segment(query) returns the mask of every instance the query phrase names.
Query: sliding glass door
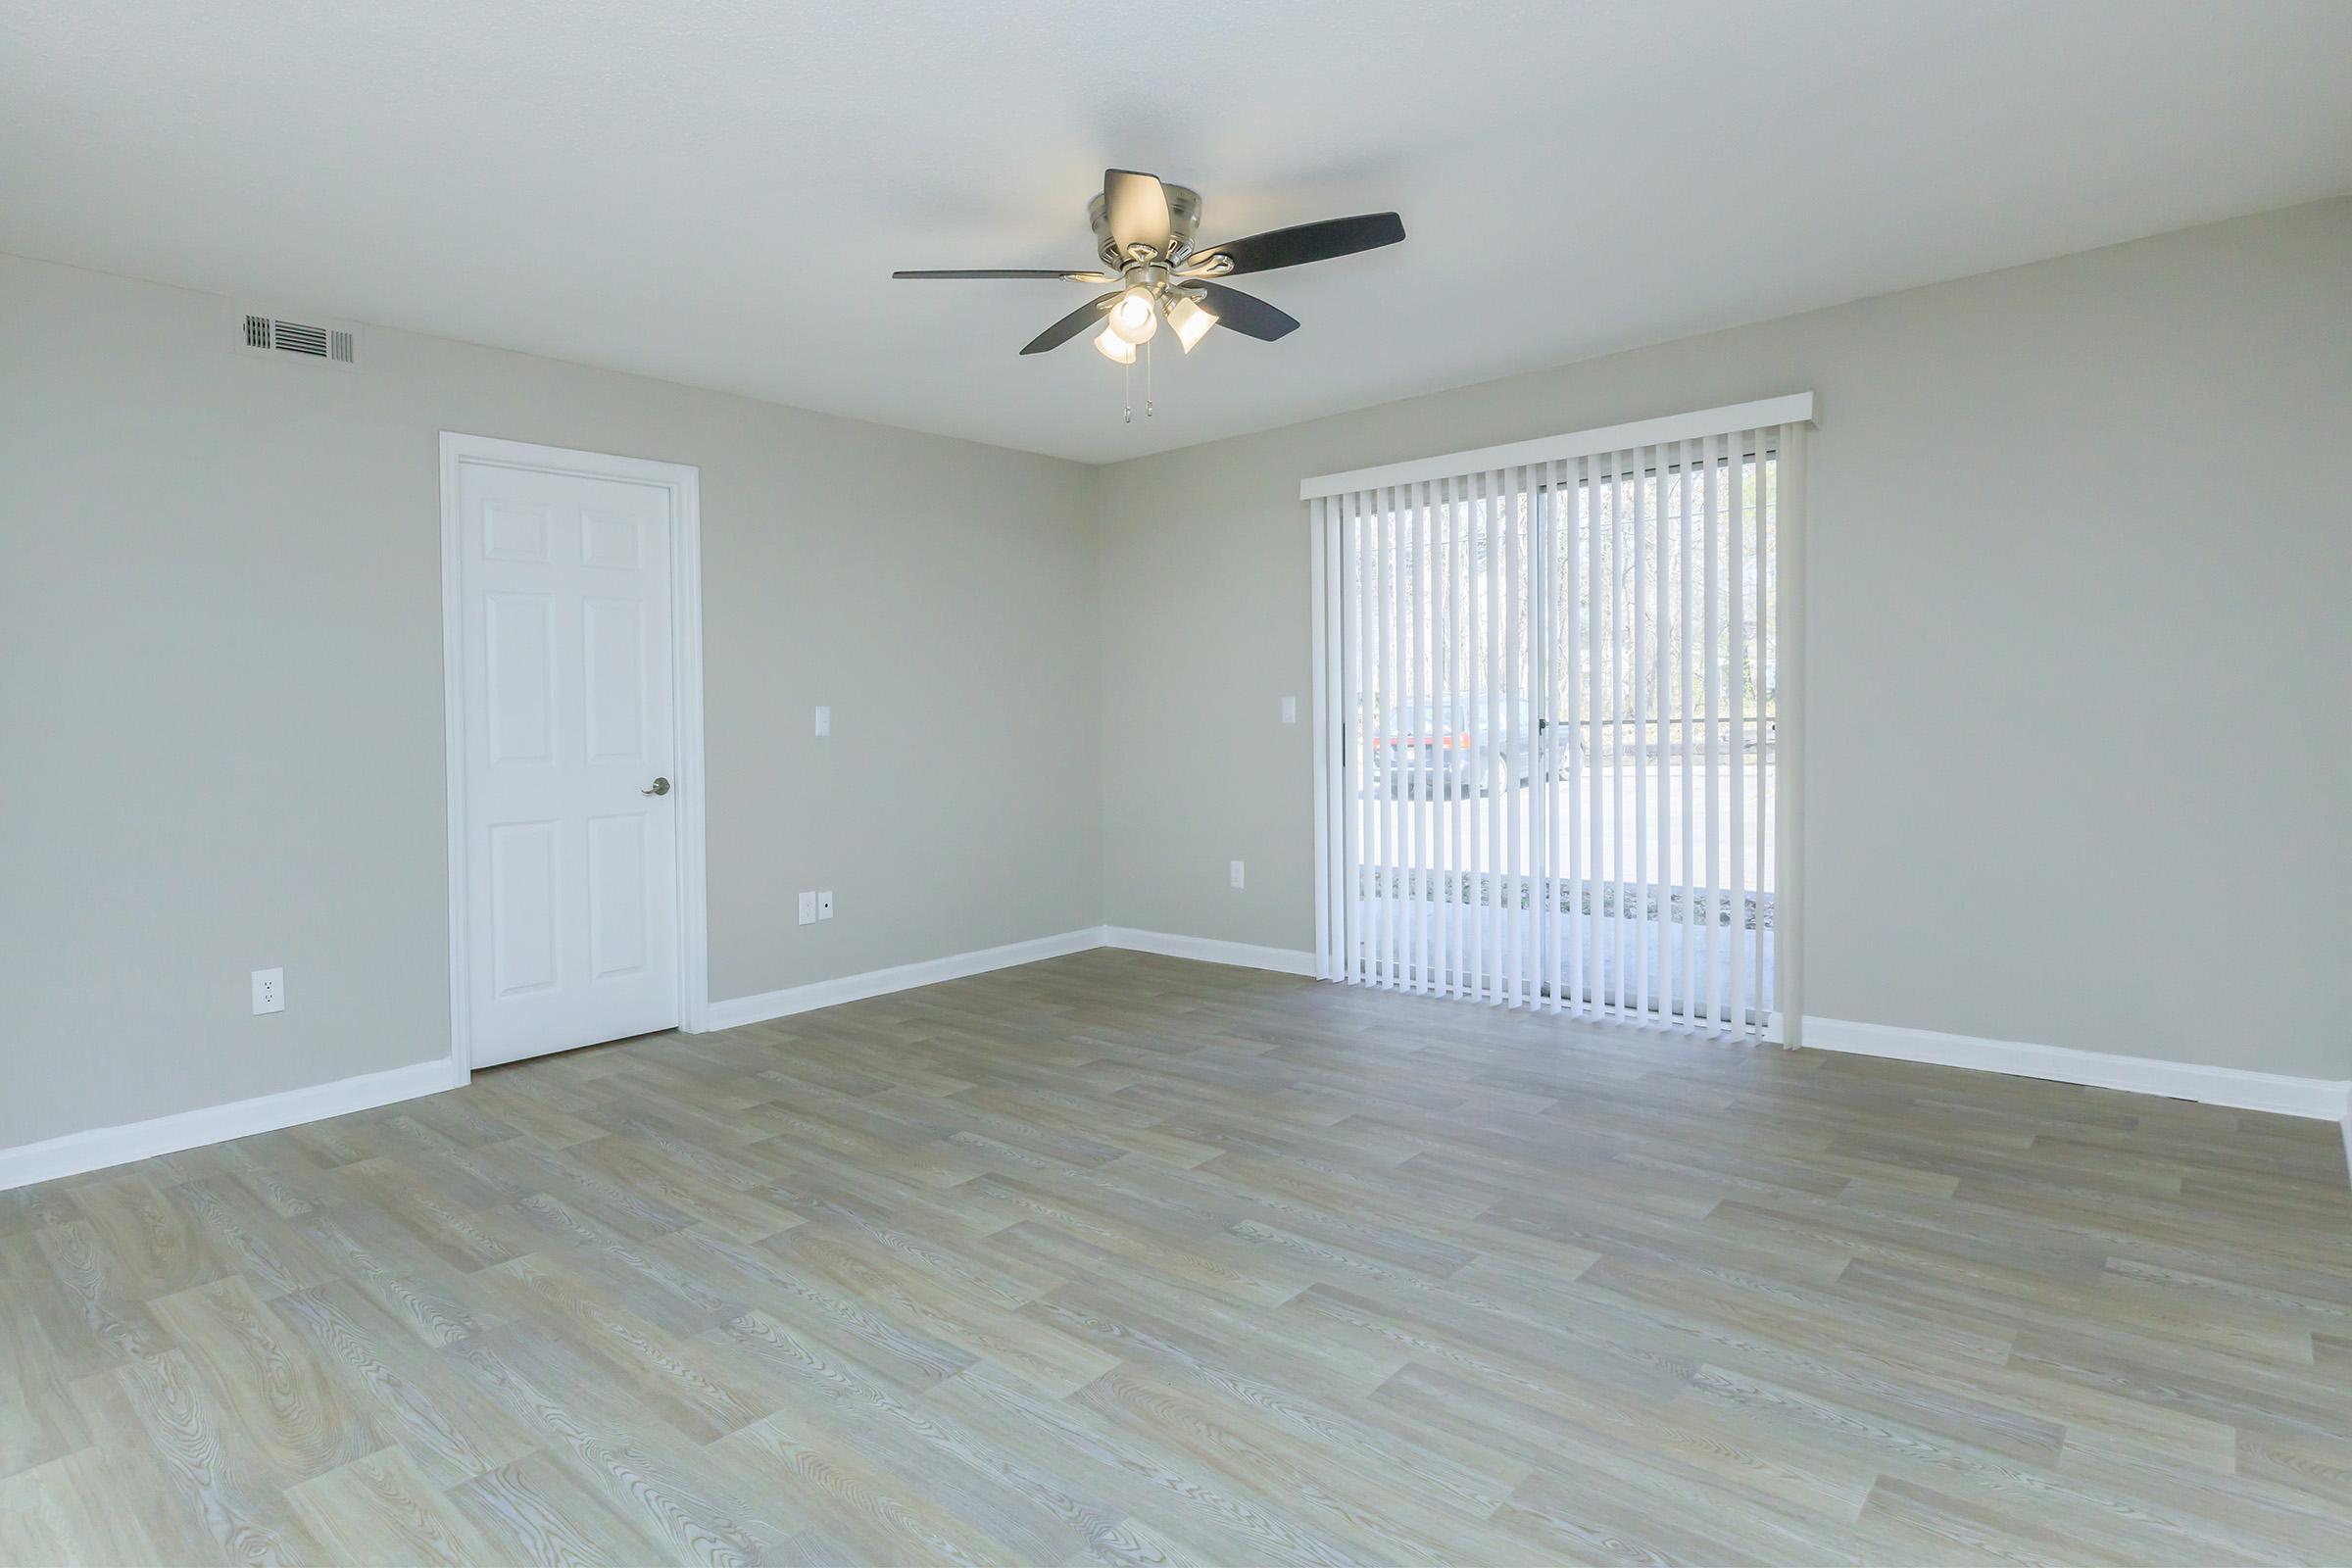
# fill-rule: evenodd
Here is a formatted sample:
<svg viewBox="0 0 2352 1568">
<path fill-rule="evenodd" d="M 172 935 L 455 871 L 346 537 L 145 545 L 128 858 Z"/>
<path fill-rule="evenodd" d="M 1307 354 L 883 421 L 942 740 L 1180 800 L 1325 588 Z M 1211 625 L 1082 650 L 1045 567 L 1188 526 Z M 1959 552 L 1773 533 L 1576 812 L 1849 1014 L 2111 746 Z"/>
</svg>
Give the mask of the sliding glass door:
<svg viewBox="0 0 2352 1568">
<path fill-rule="evenodd" d="M 1780 817 L 1782 427 L 1764 425 L 1346 490 L 1315 498 L 1324 766 L 1320 794 L 1324 970 L 1335 979 L 1576 1012 L 1761 1035 L 1778 1008 Z"/>
</svg>

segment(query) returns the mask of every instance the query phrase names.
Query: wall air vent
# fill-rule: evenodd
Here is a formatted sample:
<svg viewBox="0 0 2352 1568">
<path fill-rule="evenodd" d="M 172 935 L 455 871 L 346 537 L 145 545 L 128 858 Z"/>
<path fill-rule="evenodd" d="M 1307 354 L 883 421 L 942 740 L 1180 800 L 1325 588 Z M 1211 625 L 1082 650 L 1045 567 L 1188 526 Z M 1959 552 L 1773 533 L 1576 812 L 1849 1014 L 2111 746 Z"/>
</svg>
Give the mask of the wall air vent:
<svg viewBox="0 0 2352 1568">
<path fill-rule="evenodd" d="M 323 358 L 326 354 L 327 334 L 325 329 L 306 324 L 279 320 L 273 326 L 272 346 L 282 351 Z"/>
<path fill-rule="evenodd" d="M 239 352 L 271 358 L 291 357 L 348 369 L 356 365 L 356 332 L 349 326 L 327 322 L 307 322 L 250 313 L 244 315 L 236 345 Z"/>
</svg>

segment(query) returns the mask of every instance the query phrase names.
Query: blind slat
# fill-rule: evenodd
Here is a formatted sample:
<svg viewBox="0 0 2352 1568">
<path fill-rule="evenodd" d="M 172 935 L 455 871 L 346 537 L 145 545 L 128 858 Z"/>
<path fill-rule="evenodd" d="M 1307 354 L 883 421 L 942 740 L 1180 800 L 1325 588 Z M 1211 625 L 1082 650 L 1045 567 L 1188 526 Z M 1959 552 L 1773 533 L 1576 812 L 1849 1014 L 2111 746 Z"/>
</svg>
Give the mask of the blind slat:
<svg viewBox="0 0 2352 1568">
<path fill-rule="evenodd" d="M 1551 525 L 1554 465 L 1529 472 L 1528 495 L 1532 552 L 1529 605 L 1536 625 L 1531 649 L 1536 699 L 1532 707 L 1546 718 L 1537 734 L 1534 765 L 1540 781 L 1530 797 L 1535 809 L 1534 848 L 1535 875 L 1530 897 L 1535 963 L 1532 1004 L 1547 1012 L 1558 1009 L 1556 843 L 1553 831 L 1557 793 L 1555 758 L 1557 696 L 1552 653 L 1555 634 L 1552 624 L 1553 595 L 1546 590 L 1552 571 Z"/>
<path fill-rule="evenodd" d="M 1678 731 L 1681 824 L 1677 878 L 1680 938 L 1680 1015 L 1687 1029 L 1696 1015 L 1695 951 L 1693 769 L 1696 710 L 1694 687 L 1696 672 L 1694 515 L 1703 506 L 1704 484 L 1703 451 L 1697 442 L 1682 443 L 1683 479 L 1677 516 L 1677 545 L 1680 575 L 1678 590 L 1678 675 L 1681 722 Z"/>
<path fill-rule="evenodd" d="M 1348 657 L 1346 651 L 1346 608 L 1352 595 L 1348 595 L 1346 526 L 1339 518 L 1339 501 L 1324 495 L 1324 505 L 1332 511 L 1326 525 L 1330 543 L 1324 550 L 1324 592 L 1329 592 L 1335 613 L 1324 614 L 1324 626 L 1341 619 L 1341 642 L 1334 647 L 1337 659 L 1324 659 L 1324 699 L 1320 723 L 1324 732 L 1324 795 L 1329 803 L 1327 813 L 1336 850 L 1348 839 L 1348 781 L 1355 776 L 1348 761 Z M 1348 876 L 1355 864 L 1343 854 L 1333 854 L 1329 870 L 1331 908 L 1331 935 L 1339 946 L 1330 956 L 1341 960 L 1348 953 Z M 1343 980 L 1349 978 L 1345 960 L 1331 965 Z"/>
<path fill-rule="evenodd" d="M 1470 996 L 1469 934 L 1462 921 L 1468 906 L 1463 897 L 1463 874 L 1471 862 L 1463 840 L 1463 777 L 1469 761 L 1458 745 L 1465 705 L 1465 622 L 1470 612 L 1470 572 L 1467 565 L 1470 517 L 1462 478 L 1446 479 L 1446 607 L 1449 615 L 1446 642 L 1446 711 L 1445 715 L 1445 745 L 1439 745 L 1446 772 L 1446 900 L 1452 910 L 1446 916 L 1447 996 Z"/>
<path fill-rule="evenodd" d="M 1501 622 L 1503 644 L 1500 692 L 1504 712 L 1502 785 L 1503 851 L 1499 915 L 1503 932 L 1503 1003 L 1514 1009 L 1521 1004 L 1523 943 L 1520 913 L 1519 881 L 1525 835 L 1522 811 L 1525 795 L 1516 782 L 1521 775 L 1524 729 L 1519 719 L 1522 623 L 1519 587 L 1523 564 L 1519 559 L 1518 495 L 1512 474 L 1507 470 L 1497 473 L 1502 495 L 1498 514 L 1503 532 L 1500 556 L 1503 568 L 1497 585 L 1504 601 Z"/>
<path fill-rule="evenodd" d="M 1719 950 L 1721 870 L 1719 830 L 1721 749 L 1723 624 L 1720 592 L 1721 514 L 1727 503 L 1730 485 L 1728 441 L 1720 437 L 1716 441 L 1717 457 L 1710 466 L 1716 478 L 1716 491 L 1706 520 L 1703 631 L 1706 654 L 1706 725 L 1707 764 L 1706 787 L 1706 896 L 1703 918 L 1707 1024 L 1712 1032 L 1721 1019 L 1720 954 Z"/>
<path fill-rule="evenodd" d="M 1397 777 L 1396 808 L 1399 816 L 1397 891 L 1400 898 L 1397 947 L 1399 983 L 1408 989 L 1419 989 L 1416 961 L 1420 910 L 1417 894 L 1420 810 L 1419 749 L 1419 658 L 1423 633 L 1420 622 L 1422 560 L 1415 548 L 1418 522 L 1416 486 L 1406 485 L 1397 493 L 1399 547 L 1400 677 L 1397 695 L 1399 759 L 1406 765 Z"/>
<path fill-rule="evenodd" d="M 1744 811 L 1747 718 L 1747 635 L 1744 612 L 1746 509 L 1752 497 L 1745 462 L 1735 451 L 1733 504 L 1730 511 L 1727 549 L 1727 624 L 1730 665 L 1727 679 L 1731 716 L 1728 769 L 1729 815 L 1728 877 L 1729 960 L 1728 1010 L 1735 1032 L 1747 1031 L 1746 978 L 1748 974 Z"/>
<path fill-rule="evenodd" d="M 1433 958 L 1435 915 L 1430 907 L 1432 855 L 1437 815 L 1430 777 L 1428 742 L 1438 730 L 1430 721 L 1437 711 L 1432 651 L 1438 646 L 1435 603 L 1430 598 L 1430 576 L 1436 564 L 1430 558 L 1430 483 L 1424 478 L 1413 496 L 1413 991 L 1426 992 L 1436 979 Z"/>
<path fill-rule="evenodd" d="M 1329 548 L 1327 539 L 1328 498 L 1317 497 L 1310 505 L 1310 699 L 1315 748 L 1328 768 L 1326 717 L 1328 644 L 1327 622 L 1330 599 L 1327 589 Z M 1332 861 L 1327 775 L 1318 781 L 1313 800 L 1316 908 L 1316 973 L 1319 978 L 1335 978 L 1330 961 L 1333 907 L 1329 887 Z"/>
<path fill-rule="evenodd" d="M 1370 720 L 1380 738 L 1380 765 L 1375 775 L 1379 785 L 1374 804 L 1378 827 L 1376 856 L 1379 871 L 1374 908 L 1375 972 L 1383 988 L 1394 988 L 1396 978 L 1393 956 L 1396 915 L 1395 873 L 1396 863 L 1395 795 L 1396 784 L 1393 718 L 1396 687 L 1396 622 L 1399 595 L 1393 490 L 1376 490 L 1372 494 L 1381 560 L 1379 687 Z"/>
<path fill-rule="evenodd" d="M 1374 724 L 1371 709 L 1378 687 L 1377 642 L 1378 562 L 1377 544 L 1364 493 L 1356 492 L 1348 499 L 1356 540 L 1357 610 L 1355 659 L 1358 680 L 1350 710 L 1355 742 L 1353 756 L 1356 767 L 1349 812 L 1357 838 L 1351 861 L 1352 905 L 1355 925 L 1350 962 L 1360 983 L 1372 983 L 1373 906 L 1378 851 L 1371 806 L 1377 781 Z"/>
<path fill-rule="evenodd" d="M 1644 625 L 1648 550 L 1645 544 L 1653 509 L 1653 477 L 1662 483 L 1663 475 L 1657 466 L 1654 447 L 1638 456 L 1634 479 L 1633 534 L 1631 560 L 1631 612 L 1628 629 L 1632 656 L 1632 676 L 1628 705 L 1629 727 L 1619 733 L 1632 741 L 1632 773 L 1635 920 L 1627 925 L 1635 943 L 1633 992 L 1636 1009 L 1645 1013 L 1650 1008 L 1648 922 L 1638 912 L 1646 907 L 1649 861 L 1649 819 L 1646 793 L 1645 735 L 1648 666 Z"/>
<path fill-rule="evenodd" d="M 1569 920 L 1564 933 L 1571 1009 L 1580 1016 L 1589 1014 L 1587 945 L 1587 853 L 1581 806 L 1586 780 L 1588 695 L 1583 673 L 1585 575 L 1581 517 L 1585 466 L 1580 458 L 1565 463 L 1560 501 L 1560 553 L 1564 564 L 1560 596 L 1567 616 L 1562 648 L 1568 727 L 1566 738 L 1569 782 L 1562 808 L 1568 842 L 1566 869 Z"/>
</svg>

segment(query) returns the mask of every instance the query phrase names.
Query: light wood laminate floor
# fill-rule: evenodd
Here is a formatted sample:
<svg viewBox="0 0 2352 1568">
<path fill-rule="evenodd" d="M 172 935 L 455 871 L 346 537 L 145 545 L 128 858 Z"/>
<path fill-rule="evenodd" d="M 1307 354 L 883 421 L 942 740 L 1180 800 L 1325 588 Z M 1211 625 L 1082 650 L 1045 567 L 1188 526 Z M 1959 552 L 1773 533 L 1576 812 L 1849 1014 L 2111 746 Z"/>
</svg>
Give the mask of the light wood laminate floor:
<svg viewBox="0 0 2352 1568">
<path fill-rule="evenodd" d="M 0 1196 L 0 1557 L 10 1562 L 826 1562 L 2232 1561 L 2352 1559 L 2352 1201 L 2333 1126 L 1958 1071 L 1650 1036 L 1104 951 L 707 1037 L 656 1037 L 482 1073 L 467 1090 Z"/>
</svg>

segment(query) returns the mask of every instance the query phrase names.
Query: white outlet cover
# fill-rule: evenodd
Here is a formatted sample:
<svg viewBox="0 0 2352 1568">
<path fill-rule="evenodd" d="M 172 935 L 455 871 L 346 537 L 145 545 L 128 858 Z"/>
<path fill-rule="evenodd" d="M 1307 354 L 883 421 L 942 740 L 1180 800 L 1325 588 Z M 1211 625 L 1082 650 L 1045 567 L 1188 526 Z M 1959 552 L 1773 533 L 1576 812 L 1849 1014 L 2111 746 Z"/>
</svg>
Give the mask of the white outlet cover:
<svg viewBox="0 0 2352 1568">
<path fill-rule="evenodd" d="M 1281 701 L 1281 722 L 1285 724 L 1293 724 L 1297 722 L 1298 701 L 1295 696 L 1284 696 Z"/>
<path fill-rule="evenodd" d="M 1230 886 L 1235 889 L 1241 889 L 1245 887 L 1245 862 L 1238 859 L 1232 861 L 1230 867 Z"/>
<path fill-rule="evenodd" d="M 806 891 L 799 894 L 798 903 L 798 919 L 801 924 L 812 923 L 816 918 L 816 896 L 814 892 Z"/>
<path fill-rule="evenodd" d="M 831 890 L 820 890 L 816 896 L 817 918 L 821 921 L 833 918 L 834 912 L 834 898 Z"/>
<path fill-rule="evenodd" d="M 251 970 L 252 1012 L 257 1015 L 284 1011 L 285 1002 L 283 968 Z"/>
<path fill-rule="evenodd" d="M 814 710 L 814 721 L 813 732 L 816 737 L 829 737 L 831 732 L 831 710 L 829 706 L 819 705 Z"/>
</svg>

